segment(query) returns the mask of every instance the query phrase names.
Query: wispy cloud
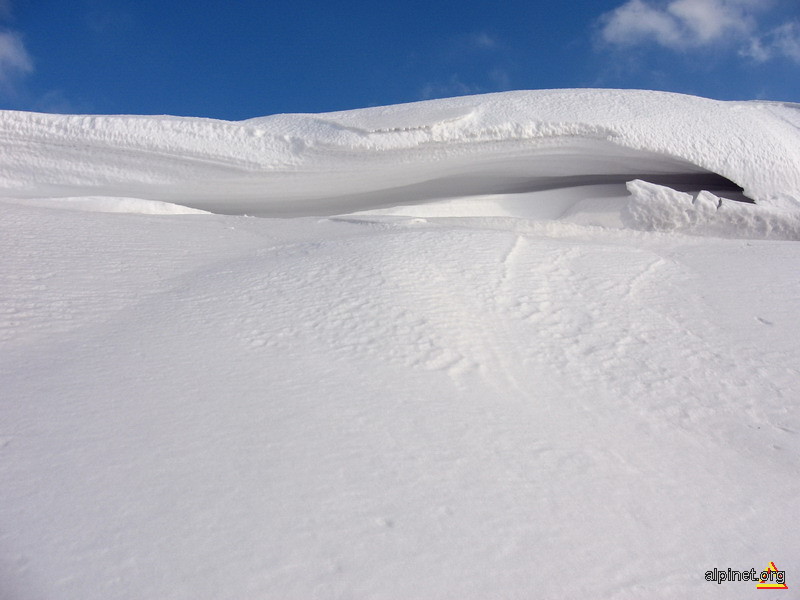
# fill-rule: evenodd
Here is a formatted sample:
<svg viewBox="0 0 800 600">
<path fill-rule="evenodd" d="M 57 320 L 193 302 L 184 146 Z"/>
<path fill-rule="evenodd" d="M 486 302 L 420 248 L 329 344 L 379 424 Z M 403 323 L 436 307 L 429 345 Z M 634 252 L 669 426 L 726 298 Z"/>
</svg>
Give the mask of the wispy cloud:
<svg viewBox="0 0 800 600">
<path fill-rule="evenodd" d="M 507 90 L 511 88 L 511 76 L 503 67 L 495 67 L 488 73 L 488 78 L 492 83 L 494 88 L 501 91 Z"/>
<path fill-rule="evenodd" d="M 31 109 L 38 112 L 58 114 L 83 114 L 93 112 L 91 103 L 85 102 L 76 102 L 67 97 L 63 90 L 55 89 L 47 92 L 38 97 L 32 102 Z"/>
<path fill-rule="evenodd" d="M 751 38 L 748 46 L 740 50 L 740 55 L 751 58 L 760 63 L 778 57 L 786 57 L 800 64 L 800 22 L 790 22 L 781 25 L 761 36 Z"/>
<path fill-rule="evenodd" d="M 457 63 L 469 58 L 474 58 L 496 54 L 501 48 L 500 40 L 496 36 L 484 31 L 466 33 L 452 36 L 437 42 L 433 55 L 435 59 L 443 63 Z"/>
<path fill-rule="evenodd" d="M 424 85 L 419 94 L 421 99 L 425 100 L 439 98 L 469 95 L 481 93 L 483 90 L 478 86 L 464 83 L 458 74 L 452 74 L 446 81 L 434 83 L 430 82 Z"/>
<path fill-rule="evenodd" d="M 17 32 L 0 26 L 0 94 L 5 96 L 16 95 L 16 83 L 24 76 L 32 72 L 34 68 L 33 61 L 25 46 L 21 35 Z M 0 0 L 0 23 L 11 20 L 12 15 L 12 0 Z"/>
<path fill-rule="evenodd" d="M 437 41 L 436 46 L 427 56 L 428 60 L 426 67 L 428 74 L 417 95 L 421 99 L 431 99 L 484 93 L 509 89 L 511 85 L 511 65 L 508 56 L 508 48 L 501 38 L 487 31 L 475 31 L 456 35 Z"/>
<path fill-rule="evenodd" d="M 483 49 L 493 49 L 497 44 L 497 40 L 492 36 L 485 32 L 482 32 L 473 34 L 468 38 L 471 45 L 476 48 Z"/>
<path fill-rule="evenodd" d="M 472 80 L 465 80 L 458 74 L 452 74 L 447 79 L 437 82 L 430 82 L 424 85 L 419 93 L 419 98 L 424 100 L 486 93 L 511 89 L 511 78 L 508 72 L 501 67 L 495 67 L 484 73 L 476 73 L 472 75 L 482 83 L 477 83 Z"/>
<path fill-rule="evenodd" d="M 602 34 L 604 40 L 613 44 L 632 45 L 654 41 L 663 46 L 677 50 L 710 44 L 731 33 L 746 33 L 754 27 L 755 23 L 750 10 L 752 3 L 747 0 L 673 0 L 665 4 L 658 5 L 642 0 L 631 0 L 600 18 L 603 23 Z"/>
<path fill-rule="evenodd" d="M 600 18 L 601 36 L 604 42 L 620 47 L 629 47 L 654 43 L 675 51 L 688 51 L 715 45 L 737 48 L 739 55 L 762 61 L 781 56 L 800 61 L 800 22 L 790 21 L 763 32 L 759 19 L 760 15 L 770 10 L 774 5 L 773 0 L 629 0 Z"/>
<path fill-rule="evenodd" d="M 11 31 L 0 31 L 0 89 L 6 92 L 13 91 L 13 85 L 17 78 L 33 71 L 33 62 L 25 47 L 21 37 L 18 33 Z"/>
</svg>

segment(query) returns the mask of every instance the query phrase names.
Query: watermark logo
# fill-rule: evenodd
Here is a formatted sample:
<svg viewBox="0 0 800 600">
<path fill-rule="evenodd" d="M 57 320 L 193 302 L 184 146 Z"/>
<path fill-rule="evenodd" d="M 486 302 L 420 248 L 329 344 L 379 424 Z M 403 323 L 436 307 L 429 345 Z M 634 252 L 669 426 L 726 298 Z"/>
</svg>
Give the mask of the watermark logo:
<svg viewBox="0 0 800 600">
<path fill-rule="evenodd" d="M 774 562 L 770 562 L 766 570 L 761 572 L 761 577 L 756 587 L 758 589 L 789 589 L 785 582 L 785 572 L 778 570 Z"/>
<path fill-rule="evenodd" d="M 730 568 L 721 570 L 716 568 L 705 573 L 705 580 L 721 584 L 725 582 L 756 582 L 756 589 L 788 589 L 785 572 L 778 569 L 774 562 L 770 562 L 765 570 L 759 571 L 754 568 L 743 571 L 734 570 Z"/>
</svg>

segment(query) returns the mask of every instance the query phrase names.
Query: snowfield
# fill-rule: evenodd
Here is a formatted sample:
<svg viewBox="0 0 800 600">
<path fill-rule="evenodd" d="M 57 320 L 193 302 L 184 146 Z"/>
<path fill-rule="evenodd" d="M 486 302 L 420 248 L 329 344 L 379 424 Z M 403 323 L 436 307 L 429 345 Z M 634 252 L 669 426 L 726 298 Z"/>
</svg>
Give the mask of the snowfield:
<svg viewBox="0 0 800 600">
<path fill-rule="evenodd" d="M 764 570 L 771 560 L 785 573 L 789 591 L 800 588 L 797 518 L 800 490 L 800 105 L 770 102 L 721 102 L 653 91 L 561 90 L 494 94 L 319 115 L 279 115 L 235 123 L 175 117 L 50 115 L 0 111 L 0 597 L 10 600 L 404 598 L 528 599 L 751 598 L 756 582 L 707 582 L 708 570 Z"/>
</svg>

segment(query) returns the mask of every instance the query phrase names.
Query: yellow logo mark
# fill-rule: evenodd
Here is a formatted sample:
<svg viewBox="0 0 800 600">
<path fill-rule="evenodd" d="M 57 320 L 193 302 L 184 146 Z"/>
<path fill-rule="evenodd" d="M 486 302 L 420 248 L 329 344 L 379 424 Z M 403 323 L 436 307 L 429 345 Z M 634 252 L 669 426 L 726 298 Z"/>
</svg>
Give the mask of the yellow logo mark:
<svg viewBox="0 0 800 600">
<path fill-rule="evenodd" d="M 761 577 L 756 587 L 758 589 L 788 589 L 788 587 L 785 583 L 785 573 L 778 570 L 774 562 L 770 562 L 766 570 L 761 573 Z"/>
</svg>

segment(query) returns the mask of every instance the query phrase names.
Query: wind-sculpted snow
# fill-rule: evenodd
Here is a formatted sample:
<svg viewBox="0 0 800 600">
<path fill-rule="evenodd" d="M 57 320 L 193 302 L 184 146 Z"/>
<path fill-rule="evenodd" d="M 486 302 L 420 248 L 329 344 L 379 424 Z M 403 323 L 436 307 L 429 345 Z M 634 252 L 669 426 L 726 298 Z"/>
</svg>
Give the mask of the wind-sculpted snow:
<svg viewBox="0 0 800 600">
<path fill-rule="evenodd" d="M 623 209 L 622 219 L 633 228 L 649 231 L 678 231 L 688 233 L 714 235 L 726 237 L 732 232 L 747 232 L 752 237 L 792 240 L 800 240 L 800 211 L 788 211 L 735 202 L 718 197 L 707 191 L 702 191 L 694 197 L 667 187 L 636 180 L 626 184 L 632 196 Z"/>
<path fill-rule="evenodd" d="M 550 190 L 615 184 L 625 197 L 625 183 L 638 179 L 696 195 L 703 190 L 735 200 L 752 200 L 759 206 L 789 211 L 800 210 L 800 110 L 797 105 L 765 102 L 723 102 L 662 92 L 603 90 L 563 90 L 493 94 L 315 115 L 289 114 L 233 122 L 177 117 L 48 115 L 5 111 L 0 116 L 0 195 L 13 199 L 77 197 L 135 198 L 181 204 L 206 211 L 267 216 L 330 215 L 486 195 L 513 196 Z M 532 196 L 531 205 L 545 201 Z"/>
<path fill-rule="evenodd" d="M 800 247 L 798 195 L 798 110 L 793 104 L 720 102 L 649 92 L 569 91 L 503 94 L 322 115 L 282 115 L 238 123 L 166 117 L 88 117 L 1 113 L 0 127 L 0 599 L 142 600 L 542 598 L 595 599 L 752 598 L 756 582 L 708 582 L 706 571 L 761 569 L 773 560 L 794 590 L 800 568 L 795 521 L 800 490 L 800 322 L 798 315 Z M 203 211 L 310 217 L 285 219 L 197 213 Z"/>
</svg>

